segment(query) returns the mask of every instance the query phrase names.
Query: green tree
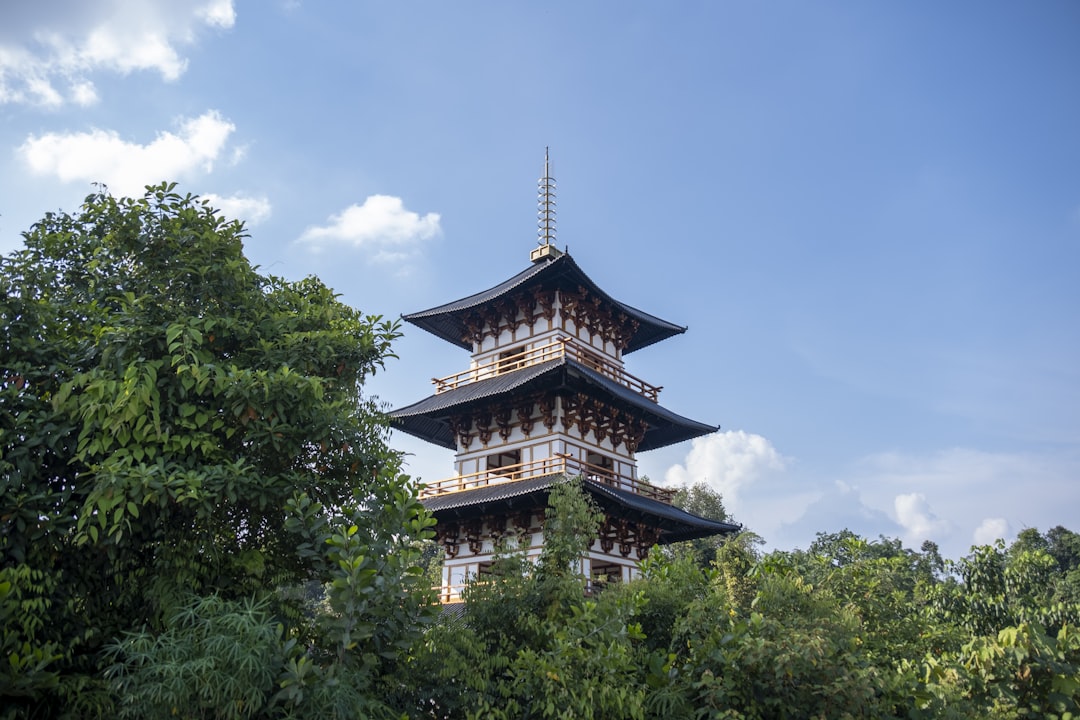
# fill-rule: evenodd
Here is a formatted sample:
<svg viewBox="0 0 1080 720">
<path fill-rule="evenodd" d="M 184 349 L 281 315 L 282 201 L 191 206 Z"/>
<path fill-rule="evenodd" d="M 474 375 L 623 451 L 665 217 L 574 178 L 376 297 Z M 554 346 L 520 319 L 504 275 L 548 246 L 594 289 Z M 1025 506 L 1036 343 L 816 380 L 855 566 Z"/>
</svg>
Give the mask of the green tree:
<svg viewBox="0 0 1080 720">
<path fill-rule="evenodd" d="M 641 680 L 636 645 L 641 639 L 640 629 L 633 619 L 637 607 L 633 600 L 605 591 L 598 597 L 587 597 L 587 584 L 576 562 L 597 535 L 599 513 L 574 480 L 553 487 L 545 517 L 545 547 L 537 564 L 525 558 L 523 551 L 508 546 L 487 576 L 467 587 L 461 615 L 446 614 L 432 631 L 402 681 L 417 716 L 448 718 L 642 718 L 645 687 Z"/>
<path fill-rule="evenodd" d="M 0 260 L 0 613 L 21 618 L 16 628 L 4 626 L 3 649 L 19 648 L 18 663 L 0 663 L 0 690 L 11 713 L 36 708 L 45 715 L 110 713 L 111 691 L 101 675 L 102 648 L 132 632 L 160 633 L 199 596 L 239 602 L 254 597 L 309 648 L 327 647 L 331 636 L 369 670 L 396 647 L 419 616 L 422 598 L 374 600 L 387 587 L 414 587 L 410 541 L 430 524 L 386 443 L 386 424 L 361 384 L 390 357 L 398 325 L 355 312 L 314 277 L 295 282 L 259 274 L 242 254 L 244 227 L 221 217 L 203 202 L 161 184 L 138 200 L 91 194 L 77 214 L 51 213 L 24 234 L 24 248 Z M 297 588 L 329 582 L 332 622 L 314 624 L 305 619 L 306 597 Z M 395 618 L 385 633 L 371 614 Z"/>
<path fill-rule="evenodd" d="M 1043 535 L 1033 528 L 1023 530 L 1009 549 L 1010 555 L 1016 555 L 1025 550 L 1043 550 L 1053 558 L 1056 564 L 1054 581 L 1054 595 L 1056 600 L 1068 603 L 1080 603 L 1080 535 L 1061 526 L 1056 526 Z"/>
<path fill-rule="evenodd" d="M 957 636 L 947 625 L 933 621 L 930 612 L 930 594 L 937 581 L 941 560 L 936 545 L 924 543 L 922 553 L 905 548 L 900 540 L 883 536 L 876 540 L 867 540 L 846 529 L 836 533 L 819 533 L 806 554 L 798 554 L 803 578 L 822 591 L 831 594 L 845 607 L 857 613 L 862 623 L 861 652 L 882 661 L 918 660 L 930 651 L 954 646 Z"/>
<path fill-rule="evenodd" d="M 1057 562 L 1043 549 L 1028 550 L 1017 546 L 1008 552 L 999 540 L 995 545 L 974 547 L 969 555 L 948 565 L 957 579 L 936 586 L 933 597 L 934 605 L 940 616 L 956 624 L 976 636 L 993 636 L 1008 627 L 1016 627 L 1025 623 L 1033 623 L 1055 632 L 1065 623 L 1076 625 L 1080 619 L 1080 606 L 1055 599 L 1055 580 L 1057 576 Z"/>
<path fill-rule="evenodd" d="M 1080 534 L 1067 529 L 1062 526 L 1057 526 L 1046 532 L 1047 550 L 1058 562 L 1059 570 L 1063 573 L 1068 573 L 1080 568 Z"/>
<path fill-rule="evenodd" d="M 935 615 L 964 633 L 966 642 L 946 653 L 926 657 L 924 683 L 927 694 L 939 698 L 961 699 L 973 709 L 971 715 L 1016 718 L 1072 718 L 1080 711 L 1080 642 L 1077 631 L 1080 620 L 1080 606 L 1056 599 L 1054 581 L 1059 565 L 1046 549 L 1045 539 L 1034 532 L 1024 533 L 1007 552 L 1003 542 L 973 548 L 970 554 L 949 566 L 954 576 L 936 585 L 931 596 Z"/>
<path fill-rule="evenodd" d="M 683 705 L 672 704 L 670 687 L 664 694 L 668 706 L 682 708 L 689 716 L 747 718 L 881 718 L 894 716 L 884 692 L 885 684 L 877 667 L 861 650 L 861 625 L 857 614 L 843 607 L 834 597 L 807 584 L 799 574 L 775 567 L 761 575 L 752 609 L 744 613 L 729 604 L 722 585 L 692 604 L 677 626 L 666 677 L 674 685 L 682 688 Z"/>
<path fill-rule="evenodd" d="M 130 633 L 123 642 L 110 647 L 107 656 L 117 661 L 107 672 L 122 699 L 117 711 L 121 718 L 216 717 L 233 719 L 257 717 L 265 709 L 273 695 L 276 673 L 283 663 L 282 626 L 274 624 L 264 603 L 228 601 L 215 595 L 197 599 L 187 606 L 176 609 L 160 634 L 145 630 Z M 200 678 L 198 685 L 190 680 Z"/>
</svg>

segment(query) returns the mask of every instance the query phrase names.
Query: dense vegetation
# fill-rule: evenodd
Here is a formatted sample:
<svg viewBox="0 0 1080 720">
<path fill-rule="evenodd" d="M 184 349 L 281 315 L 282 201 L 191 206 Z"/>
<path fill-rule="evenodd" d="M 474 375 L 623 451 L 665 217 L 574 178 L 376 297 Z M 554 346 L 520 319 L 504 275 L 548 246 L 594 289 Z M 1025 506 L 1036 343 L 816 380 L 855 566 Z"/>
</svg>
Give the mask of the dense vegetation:
<svg viewBox="0 0 1080 720">
<path fill-rule="evenodd" d="M 1080 710 L 1080 607 L 1074 602 L 1080 555 L 1080 535 L 1058 527 L 1045 535 L 1027 529 L 1013 545 L 980 547 L 958 562 L 943 561 L 932 543 L 913 553 L 894 540 L 867 541 L 848 532 L 820 534 L 808 551 L 757 553 L 750 533 L 717 546 L 709 563 L 698 546 L 655 551 L 644 564 L 642 579 L 585 596 L 583 580 L 564 569 L 582 546 L 563 534 L 536 567 L 507 551 L 493 580 L 470 587 L 463 615 L 447 615 L 428 632 L 402 676 L 412 702 L 401 704 L 412 716 L 488 718 L 1070 718 Z M 551 497 L 554 516 L 577 518 L 576 527 L 592 522 L 584 494 L 569 485 Z"/>
<path fill-rule="evenodd" d="M 343 306 L 317 279 L 290 282 L 258 274 L 242 255 L 243 228 L 163 184 L 136 201 L 92 195 L 77 215 L 51 214 L 25 234 L 25 248 L 0 263 L 0 718 L 92 717 L 171 718 L 1070 718 L 1080 714 L 1080 535 L 1067 529 L 1025 530 L 1013 544 L 979 547 L 957 561 L 943 560 L 930 542 L 916 552 L 891 539 L 822 533 L 807 551 L 761 553 L 754 535 L 654 550 L 636 582 L 592 589 L 569 569 L 595 530 L 598 514 L 572 480 L 552 493 L 548 544 L 539 563 L 528 562 L 508 543 L 488 580 L 468 587 L 465 604 L 452 613 L 434 608 L 421 565 L 433 559 L 428 519 L 386 438 L 384 421 L 360 388 L 389 356 L 398 327 Z M 722 499 L 700 485 L 683 491 L 680 501 L 703 515 L 723 516 Z"/>
<path fill-rule="evenodd" d="M 356 313 L 316 279 L 289 282 L 257 273 L 242 254 L 243 227 L 163 184 L 136 201 L 91 195 L 77 215 L 50 214 L 24 235 L 24 249 L 1 260 L 0 290 L 0 679 L 4 716 L 255 716 L 268 711 L 325 716 L 328 705 L 351 717 L 368 702 L 373 679 L 418 637 L 427 611 L 415 544 L 431 525 L 386 441 L 385 426 L 360 387 L 389 355 L 398 326 Z"/>
</svg>

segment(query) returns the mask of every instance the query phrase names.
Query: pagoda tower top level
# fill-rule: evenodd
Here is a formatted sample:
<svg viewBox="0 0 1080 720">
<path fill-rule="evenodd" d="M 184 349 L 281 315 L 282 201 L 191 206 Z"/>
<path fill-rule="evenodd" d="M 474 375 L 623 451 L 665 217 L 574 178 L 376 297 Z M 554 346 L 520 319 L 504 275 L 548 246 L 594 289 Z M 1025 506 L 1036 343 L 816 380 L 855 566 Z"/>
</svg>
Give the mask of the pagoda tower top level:
<svg viewBox="0 0 1080 720">
<path fill-rule="evenodd" d="M 623 355 L 685 332 L 687 328 L 654 316 L 615 299 L 605 292 L 583 272 L 570 254 L 558 252 L 539 259 L 523 271 L 487 290 L 425 310 L 403 315 L 404 320 L 464 349 L 473 351 L 485 324 L 489 327 L 500 322 L 494 312 L 521 318 L 530 304 L 529 313 L 543 314 L 552 312 L 551 304 L 559 294 L 560 307 L 581 318 L 592 317 L 598 334 L 608 334 Z M 503 323 L 513 323 L 508 317 L 503 317 Z"/>
<path fill-rule="evenodd" d="M 469 449 L 471 427 L 485 448 L 495 447 L 488 427 L 500 427 L 503 443 L 513 445 L 517 426 L 523 443 L 536 439 L 539 421 L 550 435 L 571 431 L 588 439 L 589 452 L 624 455 L 629 465 L 635 452 L 658 448 L 715 431 L 717 426 L 689 420 L 661 406 L 659 396 L 661 388 L 631 375 L 624 367 L 624 355 L 685 332 L 687 328 L 657 317 L 612 297 L 587 276 L 569 253 L 554 249 L 554 180 L 548 154 L 539 183 L 539 245 L 532 253 L 529 267 L 489 289 L 429 309 L 402 315 L 404 320 L 470 352 L 469 368 L 433 380 L 436 392 L 429 398 L 391 413 L 398 428 L 446 448 Z M 487 420 L 488 416 L 503 417 L 502 424 Z"/>
<path fill-rule="evenodd" d="M 625 354 L 686 331 L 685 327 L 658 318 L 611 297 L 587 276 L 567 252 L 558 250 L 554 243 L 556 235 L 555 184 L 549 152 L 546 147 L 543 174 L 538 181 L 538 246 L 530 252 L 531 266 L 505 281 L 487 290 L 429 309 L 403 315 L 403 319 L 473 353 L 481 352 L 485 335 L 492 334 L 497 338 L 501 329 L 509 327 L 516 336 L 522 322 L 534 331 L 541 316 L 550 322 L 556 314 L 588 331 L 590 342 L 599 338 L 601 347 L 607 345 L 617 361 Z"/>
</svg>

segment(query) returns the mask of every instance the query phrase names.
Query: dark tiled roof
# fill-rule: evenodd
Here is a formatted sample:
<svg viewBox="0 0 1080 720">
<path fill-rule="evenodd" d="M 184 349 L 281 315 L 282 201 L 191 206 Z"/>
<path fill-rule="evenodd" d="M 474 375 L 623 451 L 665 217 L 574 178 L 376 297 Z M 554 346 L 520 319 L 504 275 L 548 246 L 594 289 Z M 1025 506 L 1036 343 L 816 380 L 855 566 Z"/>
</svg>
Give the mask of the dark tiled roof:
<svg viewBox="0 0 1080 720">
<path fill-rule="evenodd" d="M 639 327 L 630 340 L 624 354 L 684 332 L 686 328 L 661 319 L 618 301 L 608 295 L 586 276 L 569 254 L 563 254 L 557 258 L 536 263 L 520 273 L 490 289 L 431 309 L 403 315 L 403 319 L 426 330 L 447 341 L 468 350 L 472 349 L 469 343 L 462 338 L 467 334 L 462 320 L 467 311 L 492 301 L 520 287 L 543 283 L 547 286 L 575 289 L 579 286 L 587 288 L 589 292 L 601 297 L 639 323 Z"/>
<path fill-rule="evenodd" d="M 660 545 L 721 534 L 735 533 L 741 529 L 740 525 L 706 519 L 667 504 L 629 491 L 618 489 L 590 479 L 582 479 L 582 487 L 593 496 L 602 509 L 614 516 L 646 522 L 660 531 Z M 494 513 L 546 507 L 548 491 L 553 485 L 566 480 L 566 475 L 558 474 L 490 485 L 484 487 L 421 499 L 422 503 L 440 521 L 455 519 L 468 519 Z"/>
<path fill-rule="evenodd" d="M 465 385 L 429 397 L 414 404 L 388 413 L 395 427 L 430 442 L 456 450 L 455 439 L 448 423 L 449 416 L 467 411 L 488 399 L 511 393 L 518 395 L 536 389 L 567 389 L 584 391 L 625 408 L 631 409 L 648 423 L 648 428 L 637 450 L 646 451 L 662 447 L 716 431 L 718 427 L 691 420 L 670 411 L 617 382 L 570 358 L 562 357 Z"/>
<path fill-rule="evenodd" d="M 440 511 L 473 508 L 472 514 L 485 514 L 492 511 L 491 503 L 502 509 L 517 506 L 530 507 L 537 506 L 542 507 L 546 505 L 547 492 L 554 482 L 564 477 L 562 474 L 541 476 L 510 482 L 496 483 L 473 489 L 422 498 L 422 504 L 431 512 L 438 515 Z M 542 498 L 542 502 L 537 505 L 536 498 Z"/>
<path fill-rule="evenodd" d="M 454 624 L 460 624 L 463 620 L 467 609 L 464 601 L 442 603 L 439 607 L 439 619 L 443 622 Z"/>
<path fill-rule="evenodd" d="M 620 507 L 623 515 L 633 519 L 650 520 L 661 528 L 661 544 L 680 541 L 721 534 L 730 534 L 740 531 L 741 525 L 706 519 L 685 511 L 681 509 L 629 491 L 616 488 L 590 480 L 585 480 L 584 485 L 597 499 L 602 506 L 606 505 L 604 497 L 610 498 L 610 502 Z"/>
</svg>

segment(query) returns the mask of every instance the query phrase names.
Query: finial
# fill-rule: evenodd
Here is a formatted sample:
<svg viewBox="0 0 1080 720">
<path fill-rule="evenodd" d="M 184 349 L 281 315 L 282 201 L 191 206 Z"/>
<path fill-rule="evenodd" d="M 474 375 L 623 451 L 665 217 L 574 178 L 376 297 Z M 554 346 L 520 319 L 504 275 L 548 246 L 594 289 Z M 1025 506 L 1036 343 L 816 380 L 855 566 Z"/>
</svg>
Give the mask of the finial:
<svg viewBox="0 0 1080 720">
<path fill-rule="evenodd" d="M 538 182 L 538 227 L 539 245 L 553 244 L 555 237 L 555 193 L 556 183 L 551 174 L 551 166 L 549 152 L 549 148 L 545 147 L 544 173 Z"/>
<path fill-rule="evenodd" d="M 529 255 L 534 262 L 550 257 L 558 257 L 561 253 L 554 247 L 556 210 L 555 193 L 556 184 L 551 172 L 549 148 L 545 146 L 545 156 L 543 176 L 538 180 L 538 242 L 540 246 Z"/>
</svg>

